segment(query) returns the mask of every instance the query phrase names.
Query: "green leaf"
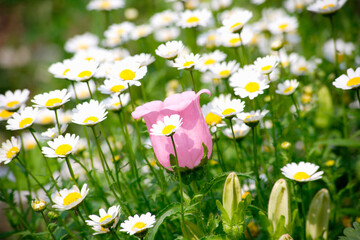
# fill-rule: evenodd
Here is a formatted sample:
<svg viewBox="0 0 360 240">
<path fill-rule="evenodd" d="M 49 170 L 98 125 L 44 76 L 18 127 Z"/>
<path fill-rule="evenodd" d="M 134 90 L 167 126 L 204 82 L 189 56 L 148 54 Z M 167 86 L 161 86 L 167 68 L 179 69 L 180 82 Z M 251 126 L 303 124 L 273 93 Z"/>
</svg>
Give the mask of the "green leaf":
<svg viewBox="0 0 360 240">
<path fill-rule="evenodd" d="M 230 225 L 230 219 L 227 212 L 226 212 L 225 208 L 224 208 L 219 200 L 216 200 L 216 204 L 218 209 L 221 213 L 221 217 L 222 221 L 226 223 L 228 225 Z"/>
<path fill-rule="evenodd" d="M 344 233 L 345 236 L 342 236 L 338 238 L 341 240 L 360 240 L 360 223 L 356 222 L 353 223 L 354 228 L 345 228 Z"/>
<path fill-rule="evenodd" d="M 203 237 L 204 233 L 203 232 L 198 225 L 195 224 L 189 221 L 186 221 L 185 219 L 185 228 L 186 229 L 182 228 L 183 234 L 185 238 L 185 239 L 192 240 L 198 240 Z"/>
<path fill-rule="evenodd" d="M 168 205 L 168 206 L 160 211 L 157 215 L 157 220 L 153 228 L 149 231 L 148 240 L 154 240 L 156 236 L 156 234 L 160 226 L 166 218 L 176 214 L 180 212 L 181 208 L 179 203 L 175 203 Z"/>
<path fill-rule="evenodd" d="M 200 239 L 201 240 L 226 240 L 226 235 L 215 235 L 211 236 L 207 236 Z"/>
</svg>

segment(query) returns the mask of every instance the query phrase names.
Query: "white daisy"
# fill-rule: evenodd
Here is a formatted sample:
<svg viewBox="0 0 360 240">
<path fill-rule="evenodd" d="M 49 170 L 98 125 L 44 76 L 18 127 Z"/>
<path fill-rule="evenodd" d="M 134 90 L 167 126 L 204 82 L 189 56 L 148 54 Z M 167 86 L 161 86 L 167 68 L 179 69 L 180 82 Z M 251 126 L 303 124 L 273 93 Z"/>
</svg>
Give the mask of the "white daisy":
<svg viewBox="0 0 360 240">
<path fill-rule="evenodd" d="M 313 72 L 315 70 L 316 66 L 317 65 L 310 61 L 308 61 L 304 58 L 306 57 L 301 56 L 296 53 L 291 53 L 289 57 L 290 65 L 290 72 L 295 75 L 298 76 L 305 75 L 305 74 Z"/>
<path fill-rule="evenodd" d="M 267 80 L 261 75 L 259 74 L 260 73 L 249 68 L 245 68 L 247 69 L 241 69 L 237 72 L 235 73 L 229 78 L 230 84 L 234 89 L 236 95 L 240 96 L 240 98 L 250 97 L 248 98 L 252 100 L 260 94 L 263 94 L 265 89 L 269 88 L 269 84 Z"/>
<path fill-rule="evenodd" d="M 208 25 L 212 16 L 211 12 L 209 10 L 205 9 L 200 9 L 202 10 L 195 10 L 193 11 L 187 10 L 181 13 L 180 14 L 180 18 L 177 23 L 177 25 L 183 28 L 189 28 L 201 26 L 204 27 Z"/>
<path fill-rule="evenodd" d="M 214 74 L 217 78 L 226 79 L 239 69 L 240 66 L 241 65 L 234 60 L 233 61 L 227 62 L 217 63 L 212 66 L 211 67 L 210 69 Z"/>
<path fill-rule="evenodd" d="M 125 60 L 119 61 L 115 63 L 111 71 L 110 75 L 114 78 L 124 81 L 126 81 L 128 84 L 133 85 L 140 86 L 141 84 L 140 80 L 146 75 L 147 71 L 147 67 L 145 66 L 140 66 L 139 62 L 131 61 L 126 61 L 126 58 Z"/>
<path fill-rule="evenodd" d="M 149 35 L 153 32 L 153 27 L 147 24 L 143 24 L 143 25 L 136 26 L 130 33 L 130 38 L 133 40 L 137 40 L 141 38 L 145 37 Z"/>
<path fill-rule="evenodd" d="M 75 207 L 81 203 L 87 195 L 89 191 L 88 187 L 87 189 L 87 184 L 84 184 L 80 192 L 79 188 L 75 185 L 73 185 L 72 189 L 63 189 L 58 193 L 54 194 L 53 198 L 53 202 L 55 203 L 52 207 L 57 209 L 59 211 L 63 211 L 71 209 Z"/>
<path fill-rule="evenodd" d="M 126 81 L 124 81 L 117 79 L 113 78 L 111 79 L 107 79 L 105 80 L 103 85 L 101 85 L 98 89 L 102 94 L 117 95 L 118 95 L 128 89 L 128 85 Z"/>
<path fill-rule="evenodd" d="M 287 80 L 283 83 L 279 83 L 275 92 L 281 95 L 289 95 L 293 94 L 297 87 L 298 87 L 299 83 L 298 81 L 294 79 L 295 80 Z"/>
<path fill-rule="evenodd" d="M 222 45 L 225 47 L 239 47 L 242 43 L 242 39 L 241 39 L 239 34 L 235 33 L 223 33 L 222 38 Z"/>
<path fill-rule="evenodd" d="M 155 222 L 155 215 L 151 215 L 151 213 L 149 212 L 140 216 L 136 214 L 135 216 L 131 216 L 121 224 L 121 228 L 123 228 L 119 231 L 123 231 L 126 232 L 131 235 L 138 234 L 139 234 L 145 231 L 149 228 L 153 227 L 153 226 Z"/>
<path fill-rule="evenodd" d="M 347 74 L 343 74 L 339 77 L 335 79 L 335 80 L 332 84 L 337 88 L 339 88 L 345 90 L 354 89 L 360 87 L 360 67 L 358 67 L 355 71 L 351 68 L 350 67 L 347 71 Z"/>
<path fill-rule="evenodd" d="M 120 205 L 116 205 L 118 206 L 113 206 L 109 208 L 107 213 L 105 209 L 101 208 L 99 211 L 99 216 L 95 215 L 89 215 L 90 220 L 86 220 L 86 223 L 94 229 L 96 231 L 94 234 L 94 235 L 106 232 L 108 232 L 110 228 L 115 228 L 119 220 L 121 212 L 120 211 Z M 100 227 L 101 232 L 97 231 L 99 228 Z M 98 227 L 96 228 L 93 227 Z"/>
<path fill-rule="evenodd" d="M 145 53 L 140 53 L 142 54 L 138 54 L 128 58 L 130 58 L 130 59 L 140 64 L 140 66 L 147 66 L 154 62 L 155 60 L 155 59 L 151 54 Z"/>
<path fill-rule="evenodd" d="M 62 124 L 66 124 L 71 122 L 72 121 L 72 117 L 73 113 L 71 110 L 62 111 L 60 108 L 60 111 L 58 113 L 59 123 Z"/>
<path fill-rule="evenodd" d="M 106 62 L 111 63 L 118 61 L 120 61 L 124 59 L 129 56 L 130 56 L 130 54 L 128 50 L 124 48 L 113 48 L 115 49 L 111 49 L 107 50 L 108 53 L 105 60 Z"/>
<path fill-rule="evenodd" d="M 9 90 L 4 93 L 6 94 L 0 94 L 0 107 L 3 108 L 8 111 L 17 111 L 28 99 L 30 92 L 28 89 L 20 90 L 18 89 L 13 92 L 9 91 Z"/>
<path fill-rule="evenodd" d="M 254 64 L 255 69 L 262 73 L 263 74 L 268 74 L 272 72 L 278 64 L 279 62 L 277 57 L 268 55 L 270 56 L 261 57 L 257 58 Z"/>
<path fill-rule="evenodd" d="M 45 107 L 51 110 L 57 109 L 64 105 L 64 104 L 70 100 L 70 93 L 68 93 L 67 89 L 63 89 L 61 90 L 56 90 L 34 96 L 32 102 L 35 103 L 34 107 Z"/>
<path fill-rule="evenodd" d="M 173 135 L 176 131 L 182 124 L 182 119 L 179 114 L 174 114 L 170 116 L 165 116 L 163 121 L 157 121 L 157 123 L 152 125 L 152 129 L 151 127 L 150 132 L 151 135 L 162 136 L 169 136 Z"/>
<path fill-rule="evenodd" d="M 72 60 L 71 64 L 70 69 L 66 74 L 67 79 L 75 81 L 78 81 L 83 82 L 87 81 L 95 74 L 98 69 L 98 65 L 99 65 L 96 61 L 92 60 L 93 61 L 81 60 Z"/>
<path fill-rule="evenodd" d="M 175 59 L 184 48 L 184 46 L 182 42 L 180 41 L 171 41 L 169 42 L 164 43 L 166 44 L 161 44 L 155 51 L 156 54 L 161 57 L 170 60 Z"/>
<path fill-rule="evenodd" d="M 37 117 L 35 121 L 36 124 L 45 125 L 47 125 L 55 123 L 56 121 L 54 112 L 46 108 L 40 108 L 37 114 Z"/>
<path fill-rule="evenodd" d="M 202 113 L 204 117 L 205 121 L 209 127 L 218 127 L 225 126 L 224 122 L 222 121 L 222 117 L 214 113 L 214 110 L 216 107 L 213 102 L 210 102 L 210 103 L 203 105 L 201 108 Z"/>
<path fill-rule="evenodd" d="M 51 147 L 42 147 L 42 153 L 47 157 L 52 158 L 56 158 L 65 157 L 72 153 L 76 147 L 77 143 L 79 139 L 79 136 L 74 135 L 76 134 L 71 135 L 68 133 L 64 136 L 60 135 L 60 136 L 56 138 L 52 141 L 48 141 L 47 144 Z"/>
<path fill-rule="evenodd" d="M 227 30 L 233 33 L 239 33 L 242 29 L 245 24 L 250 20 L 253 14 L 250 11 L 246 10 L 239 10 L 237 15 L 232 15 L 228 18 L 225 18 L 222 22 L 222 23 Z"/>
<path fill-rule="evenodd" d="M 234 118 L 235 122 L 234 124 L 233 122 L 233 127 L 235 138 L 238 139 L 245 137 L 249 132 L 251 128 L 248 126 L 242 121 L 240 119 Z M 232 139 L 233 137 L 233 136 L 231 128 L 225 128 L 222 132 L 225 136 Z"/>
<path fill-rule="evenodd" d="M 293 180 L 300 182 L 307 182 L 317 180 L 322 178 L 323 171 L 316 172 L 319 168 L 320 167 L 312 163 L 304 162 L 300 162 L 299 164 L 295 163 L 292 163 L 288 164 L 282 168 L 281 169 L 282 174 L 286 177 Z"/>
<path fill-rule="evenodd" d="M 81 125 L 93 126 L 100 122 L 101 122 L 106 119 L 107 112 L 104 105 L 95 100 L 90 100 L 90 102 L 85 102 L 76 106 L 76 109 L 73 109 L 73 111 L 72 122 Z"/>
<path fill-rule="evenodd" d="M 34 122 L 35 121 L 37 116 L 38 110 L 37 108 L 27 107 L 22 110 L 13 114 L 7 121 L 6 129 L 9 130 L 18 130 L 25 129 L 31 127 Z"/>
<path fill-rule="evenodd" d="M 87 5 L 87 9 L 90 10 L 107 10 L 107 11 L 116 9 L 123 8 L 125 4 L 124 0 L 91 0 L 91 2 Z"/>
<path fill-rule="evenodd" d="M 157 29 L 169 26 L 170 25 L 178 20 L 178 15 L 177 13 L 170 10 L 168 10 L 154 14 L 150 19 L 150 22 L 153 27 Z"/>
<path fill-rule="evenodd" d="M 165 28 L 159 29 L 154 32 L 154 39 L 159 42 L 165 42 L 173 40 L 177 38 L 180 34 L 180 29 L 177 27 L 167 27 Z"/>
<path fill-rule="evenodd" d="M 131 31 L 135 28 L 135 25 L 130 22 L 126 21 L 119 24 L 114 24 L 110 25 L 108 29 L 104 32 L 105 40 L 103 41 L 103 45 L 109 47 L 114 47 L 128 41 L 130 39 L 130 35 Z"/>
<path fill-rule="evenodd" d="M 227 8 L 231 5 L 233 1 L 231 0 L 211 0 L 211 8 L 216 11 L 222 10 Z"/>
<path fill-rule="evenodd" d="M 50 140 L 56 138 L 54 137 L 58 137 L 59 135 L 58 127 L 56 126 L 57 127 L 49 128 L 44 132 L 41 133 L 42 139 L 46 140 Z M 67 124 L 63 124 L 60 129 L 61 133 L 64 133 L 66 130 L 68 125 Z"/>
<path fill-rule="evenodd" d="M 118 111 L 120 110 L 129 103 L 130 99 L 130 95 L 127 93 L 123 94 L 119 95 L 121 96 L 116 95 L 112 95 L 112 96 L 107 98 L 102 101 L 106 109 L 112 111 Z M 119 97 L 121 98 L 121 103 L 119 98 Z"/>
<path fill-rule="evenodd" d="M 51 65 L 48 69 L 49 72 L 54 75 L 55 78 L 66 79 L 68 71 L 70 71 L 70 68 L 72 64 L 72 60 L 68 59 L 66 59 L 62 62 L 58 62 Z"/>
<path fill-rule="evenodd" d="M 212 48 L 220 46 L 222 42 L 222 35 L 220 35 L 218 30 L 209 30 L 209 31 L 201 33 L 198 37 L 197 40 L 197 45 L 202 46 L 204 46 L 211 49 Z"/>
<path fill-rule="evenodd" d="M 238 118 L 244 122 L 246 124 L 251 127 L 255 126 L 260 122 L 258 121 L 262 120 L 269 111 L 268 110 L 264 110 L 260 111 L 261 110 L 255 110 L 257 111 L 244 112 L 237 115 L 237 119 Z"/>
<path fill-rule="evenodd" d="M 273 34 L 279 34 L 292 32 L 298 29 L 298 22 L 296 17 L 284 16 L 282 16 L 275 19 L 275 21 L 271 22 L 270 21 L 269 28 L 270 32 Z"/>
<path fill-rule="evenodd" d="M 75 91 L 74 93 L 74 88 L 73 86 L 69 86 L 68 91 L 73 99 L 76 99 L 76 97 L 80 100 L 84 100 L 90 98 L 91 96 L 89 90 L 89 88 L 90 86 L 90 91 L 93 93 L 95 93 L 96 89 L 95 81 L 91 80 L 87 83 L 85 82 L 77 82 L 73 85 L 75 85 Z M 89 87 L 88 88 L 88 83 L 89 85 Z M 75 94 L 76 92 L 76 96 Z"/>
<path fill-rule="evenodd" d="M 191 70 L 200 63 L 201 59 L 201 58 L 200 54 L 199 54 L 189 53 L 191 54 L 186 54 L 178 56 L 174 61 L 174 62 L 173 66 L 180 70 L 182 69 Z"/>
<path fill-rule="evenodd" d="M 355 49 L 355 47 L 354 43 L 350 42 L 345 42 L 344 40 L 340 39 L 336 39 L 335 44 L 336 42 L 336 55 L 335 52 L 334 47 L 334 43 L 333 39 L 330 39 L 324 44 L 323 48 L 323 52 L 325 56 L 325 57 L 328 61 L 335 62 L 335 55 L 339 64 L 340 64 L 344 62 L 347 56 L 351 56 L 353 53 Z"/>
<path fill-rule="evenodd" d="M 21 147 L 21 141 L 15 137 L 13 135 L 10 140 L 6 140 L 6 141 L 2 143 L 2 145 L 0 149 L 0 164 L 2 163 L 6 164 L 10 163 L 12 159 L 13 159 L 19 154 Z"/>
<path fill-rule="evenodd" d="M 318 0 L 308 6 L 307 9 L 309 11 L 317 13 L 325 14 L 329 14 L 333 13 L 341 8 L 347 1 L 348 0 Z"/>
<path fill-rule="evenodd" d="M 214 113 L 223 118 L 231 118 L 235 116 L 237 114 L 243 111 L 245 106 L 245 103 L 239 99 L 231 99 L 231 95 L 230 94 L 226 95 L 221 94 L 219 97 L 215 97 L 213 100 L 214 108 Z"/>
<path fill-rule="evenodd" d="M 80 60 L 93 61 L 100 63 L 104 61 L 105 61 L 107 55 L 109 54 L 107 50 L 102 48 L 97 47 L 93 47 L 86 50 L 81 50 L 76 52 L 72 59 L 72 60 L 76 61 Z"/>
<path fill-rule="evenodd" d="M 200 62 L 198 65 L 199 70 L 202 72 L 204 72 L 210 69 L 215 64 L 225 60 L 226 56 L 227 55 L 219 50 L 215 50 L 215 51 L 211 53 L 203 54 Z"/>
<path fill-rule="evenodd" d="M 46 206 L 46 202 L 44 200 L 40 199 L 34 199 L 36 200 L 32 200 L 31 205 L 32 209 L 37 212 L 40 212 L 44 210 Z"/>
<path fill-rule="evenodd" d="M 89 33 L 84 33 L 86 34 L 78 35 L 68 40 L 65 44 L 65 49 L 67 52 L 74 53 L 80 50 L 84 50 L 88 49 L 92 47 L 96 47 L 98 45 L 99 41 L 98 37 L 96 35 Z"/>
<path fill-rule="evenodd" d="M 5 121 L 9 119 L 14 113 L 15 112 L 12 112 L 0 107 L 0 122 L 3 121 Z"/>
</svg>

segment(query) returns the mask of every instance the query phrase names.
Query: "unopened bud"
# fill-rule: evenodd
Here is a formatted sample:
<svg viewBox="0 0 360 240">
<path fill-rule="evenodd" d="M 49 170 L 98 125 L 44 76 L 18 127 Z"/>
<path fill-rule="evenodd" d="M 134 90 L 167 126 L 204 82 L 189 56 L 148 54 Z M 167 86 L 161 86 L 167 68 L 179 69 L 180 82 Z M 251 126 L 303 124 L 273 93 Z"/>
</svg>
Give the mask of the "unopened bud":
<svg viewBox="0 0 360 240">
<path fill-rule="evenodd" d="M 58 218 L 59 216 L 59 214 L 53 211 L 49 211 L 48 214 L 47 214 L 50 220 L 54 220 Z"/>
<path fill-rule="evenodd" d="M 289 149 L 291 147 L 291 143 L 286 141 L 285 141 L 281 143 L 281 148 L 285 150 Z"/>
<path fill-rule="evenodd" d="M 223 204 L 224 208 L 228 214 L 228 215 L 231 221 L 232 215 L 236 210 L 240 201 L 242 200 L 241 187 L 240 182 L 235 172 L 231 172 L 228 176 L 225 182 L 225 183 L 223 191 Z"/>
<path fill-rule="evenodd" d="M 34 199 L 36 200 L 32 200 L 31 205 L 32 209 L 37 212 L 40 212 L 44 210 L 46 206 L 46 202 L 40 199 Z"/>
<path fill-rule="evenodd" d="M 284 41 L 281 40 L 281 39 L 278 39 L 274 40 L 271 44 L 271 49 L 274 51 L 279 51 L 284 45 Z"/>
</svg>

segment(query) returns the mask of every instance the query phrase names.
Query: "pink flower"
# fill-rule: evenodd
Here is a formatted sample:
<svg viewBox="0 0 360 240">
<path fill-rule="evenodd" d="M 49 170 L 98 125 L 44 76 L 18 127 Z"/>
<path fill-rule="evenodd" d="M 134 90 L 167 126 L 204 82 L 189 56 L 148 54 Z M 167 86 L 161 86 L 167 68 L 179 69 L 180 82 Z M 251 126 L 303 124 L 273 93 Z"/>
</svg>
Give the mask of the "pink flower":
<svg viewBox="0 0 360 240">
<path fill-rule="evenodd" d="M 179 94 L 175 94 L 165 99 L 164 102 L 160 101 L 152 101 L 136 108 L 132 115 L 136 119 L 143 117 L 146 123 L 149 133 L 153 124 L 154 124 L 159 120 L 163 120 L 165 116 L 169 116 L 173 114 L 179 114 L 183 122 L 182 126 L 176 130 L 175 134 L 173 135 L 178 156 L 179 166 L 184 168 L 186 167 L 192 169 L 198 166 L 201 162 L 204 152 L 203 143 L 205 144 L 208 150 L 207 157 L 210 158 L 212 151 L 212 138 L 200 108 L 199 98 L 202 93 L 207 93 L 210 97 L 210 90 L 204 89 L 196 93 L 193 91 L 187 91 Z M 170 170 L 170 154 L 175 155 L 170 137 L 162 136 L 150 135 L 151 140 L 155 154 L 161 165 Z"/>
</svg>

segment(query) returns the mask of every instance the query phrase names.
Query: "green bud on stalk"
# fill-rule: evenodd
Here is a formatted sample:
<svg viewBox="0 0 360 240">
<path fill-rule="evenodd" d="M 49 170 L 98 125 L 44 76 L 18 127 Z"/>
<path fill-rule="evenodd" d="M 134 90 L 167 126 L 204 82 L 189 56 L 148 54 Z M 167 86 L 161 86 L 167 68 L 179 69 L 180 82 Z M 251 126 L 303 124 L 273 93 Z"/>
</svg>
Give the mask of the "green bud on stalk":
<svg viewBox="0 0 360 240">
<path fill-rule="evenodd" d="M 242 200 L 241 187 L 240 182 L 235 172 L 231 172 L 228 176 L 225 182 L 223 192 L 223 205 L 231 221 L 233 213 L 237 210 L 239 202 Z"/>
</svg>

